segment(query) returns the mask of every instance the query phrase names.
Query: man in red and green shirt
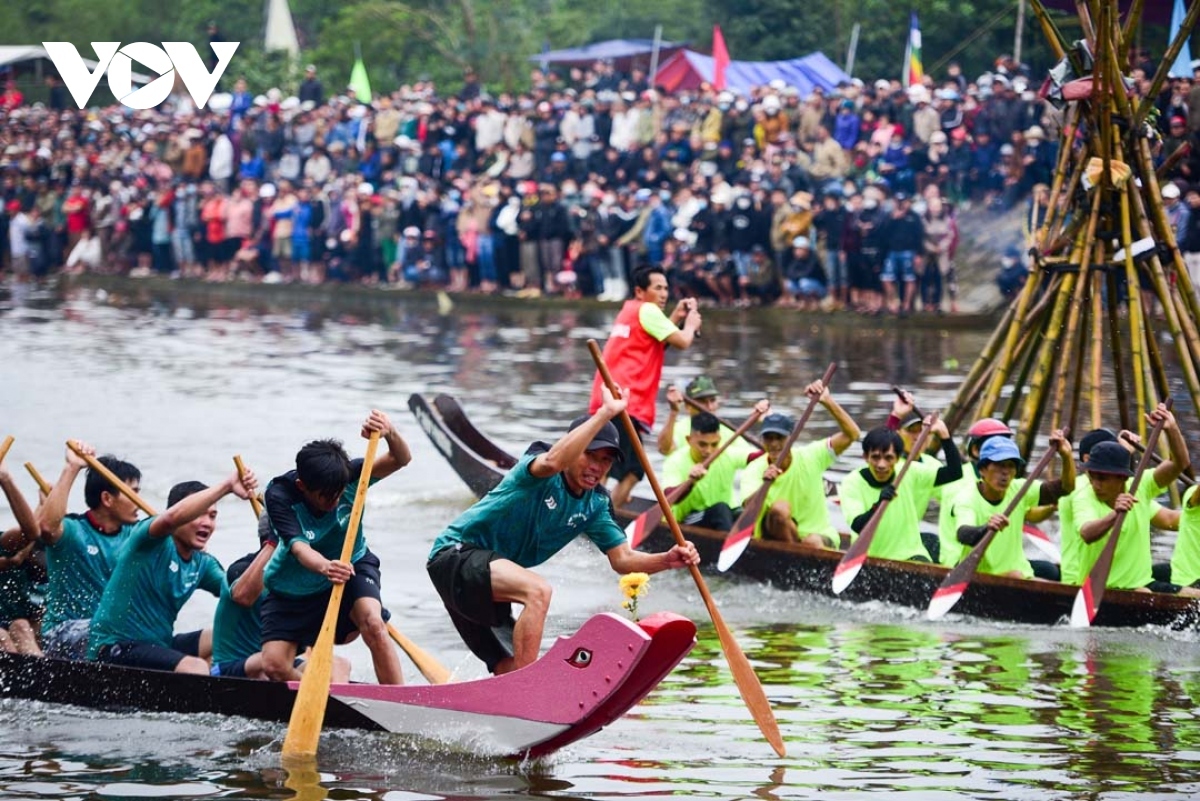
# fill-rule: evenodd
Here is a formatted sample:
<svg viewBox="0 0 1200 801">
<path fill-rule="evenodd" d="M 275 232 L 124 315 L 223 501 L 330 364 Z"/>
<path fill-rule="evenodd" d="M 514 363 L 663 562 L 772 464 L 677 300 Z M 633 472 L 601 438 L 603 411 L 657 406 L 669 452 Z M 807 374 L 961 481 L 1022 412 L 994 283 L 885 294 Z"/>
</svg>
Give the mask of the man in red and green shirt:
<svg viewBox="0 0 1200 801">
<path fill-rule="evenodd" d="M 617 316 L 603 351 L 604 359 L 613 378 L 627 398 L 628 412 L 643 435 L 652 431 L 655 418 L 656 400 L 667 345 L 683 349 L 690 347 L 701 325 L 701 317 L 695 299 L 681 299 L 669 317 L 664 313 L 669 294 L 667 279 L 661 268 L 650 267 L 639 270 L 634 276 L 634 298 L 625 302 Z M 622 458 L 616 462 L 610 475 L 619 481 L 611 497 L 615 508 L 620 508 L 627 502 L 634 486 L 643 476 L 641 465 L 623 431 L 621 437 Z M 593 384 L 589 413 L 594 414 L 602 405 L 602 379 L 597 371 Z"/>
</svg>

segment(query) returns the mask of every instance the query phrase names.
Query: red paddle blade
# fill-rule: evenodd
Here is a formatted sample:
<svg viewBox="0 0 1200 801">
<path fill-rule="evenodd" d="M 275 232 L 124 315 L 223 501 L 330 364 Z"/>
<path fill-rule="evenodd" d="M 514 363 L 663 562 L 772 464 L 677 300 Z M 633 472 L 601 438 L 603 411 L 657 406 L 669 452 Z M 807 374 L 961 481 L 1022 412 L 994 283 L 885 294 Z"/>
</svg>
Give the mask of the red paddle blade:
<svg viewBox="0 0 1200 801">
<path fill-rule="evenodd" d="M 934 594 L 927 609 L 926 618 L 933 621 L 939 620 L 953 608 L 961 598 L 967 589 L 968 583 L 964 581 L 953 585 L 940 587 Z"/>
<path fill-rule="evenodd" d="M 718 569 L 722 572 L 728 571 L 744 552 L 748 546 L 753 536 L 755 525 L 751 525 L 732 532 L 724 540 L 718 560 Z"/>
<path fill-rule="evenodd" d="M 640 515 L 636 518 L 626 527 L 625 531 L 629 540 L 630 549 L 637 549 L 645 540 L 655 527 L 649 523 L 650 513 L 649 511 Z"/>
<path fill-rule="evenodd" d="M 1056 563 L 1061 563 L 1061 552 L 1057 545 L 1040 529 L 1032 524 L 1026 523 L 1023 528 L 1023 534 L 1030 544 L 1040 551 L 1052 561 Z"/>
<path fill-rule="evenodd" d="M 1074 601 L 1070 622 L 1072 628 L 1085 628 L 1090 626 L 1098 610 L 1096 605 L 1090 575 L 1082 585 Z"/>
<path fill-rule="evenodd" d="M 867 556 L 866 552 L 844 559 L 836 566 L 832 582 L 832 590 L 835 595 L 840 595 L 855 579 L 865 563 Z"/>
</svg>

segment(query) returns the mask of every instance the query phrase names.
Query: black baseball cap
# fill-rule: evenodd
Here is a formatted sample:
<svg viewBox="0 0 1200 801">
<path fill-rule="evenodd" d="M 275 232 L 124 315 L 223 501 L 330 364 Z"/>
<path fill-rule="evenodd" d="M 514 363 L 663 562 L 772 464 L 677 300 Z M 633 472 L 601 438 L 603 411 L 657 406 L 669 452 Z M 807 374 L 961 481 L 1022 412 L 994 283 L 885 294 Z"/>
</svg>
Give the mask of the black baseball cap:
<svg viewBox="0 0 1200 801">
<path fill-rule="evenodd" d="M 610 450 L 614 451 L 616 461 L 621 461 L 621 450 L 619 434 L 615 425 L 609 420 L 593 438 L 586 448 L 586 451 Z M 587 422 L 592 418 L 589 414 L 575 418 L 568 428 L 568 432 L 574 430 Z"/>
<path fill-rule="evenodd" d="M 1131 458 L 1129 452 L 1117 442 L 1101 442 L 1092 448 L 1089 460 L 1084 466 L 1085 471 L 1128 477 L 1134 475 L 1130 465 Z"/>
</svg>

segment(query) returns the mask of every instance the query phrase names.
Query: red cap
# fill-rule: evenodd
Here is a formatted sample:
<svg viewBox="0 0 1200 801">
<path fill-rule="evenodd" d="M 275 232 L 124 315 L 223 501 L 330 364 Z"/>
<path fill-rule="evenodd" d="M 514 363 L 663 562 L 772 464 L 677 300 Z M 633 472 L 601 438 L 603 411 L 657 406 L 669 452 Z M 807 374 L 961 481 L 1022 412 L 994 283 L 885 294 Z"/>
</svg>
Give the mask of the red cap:
<svg viewBox="0 0 1200 801">
<path fill-rule="evenodd" d="M 970 438 L 980 438 L 992 436 L 1012 436 L 1013 432 L 1005 423 L 993 418 L 985 418 L 978 421 L 971 426 L 967 433 Z"/>
</svg>

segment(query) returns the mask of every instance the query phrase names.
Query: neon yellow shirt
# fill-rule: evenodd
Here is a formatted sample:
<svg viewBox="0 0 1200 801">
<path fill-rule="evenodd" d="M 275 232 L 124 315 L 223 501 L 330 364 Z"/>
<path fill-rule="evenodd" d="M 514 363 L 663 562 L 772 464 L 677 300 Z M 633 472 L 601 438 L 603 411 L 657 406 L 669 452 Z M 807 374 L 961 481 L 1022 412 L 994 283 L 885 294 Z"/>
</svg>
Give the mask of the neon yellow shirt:
<svg viewBox="0 0 1200 801">
<path fill-rule="evenodd" d="M 826 438 L 803 446 L 792 446 L 792 462 L 786 471 L 773 481 L 760 512 L 755 531 L 755 538 L 762 537 L 762 521 L 772 504 L 780 500 L 788 501 L 800 537 L 813 533 L 820 534 L 836 547 L 839 542 L 838 532 L 832 525 L 825 496 L 823 475 L 837 458 Z M 763 484 L 763 476 L 769 461 L 763 457 L 749 464 L 742 474 L 741 495 L 743 506 Z"/>
</svg>

